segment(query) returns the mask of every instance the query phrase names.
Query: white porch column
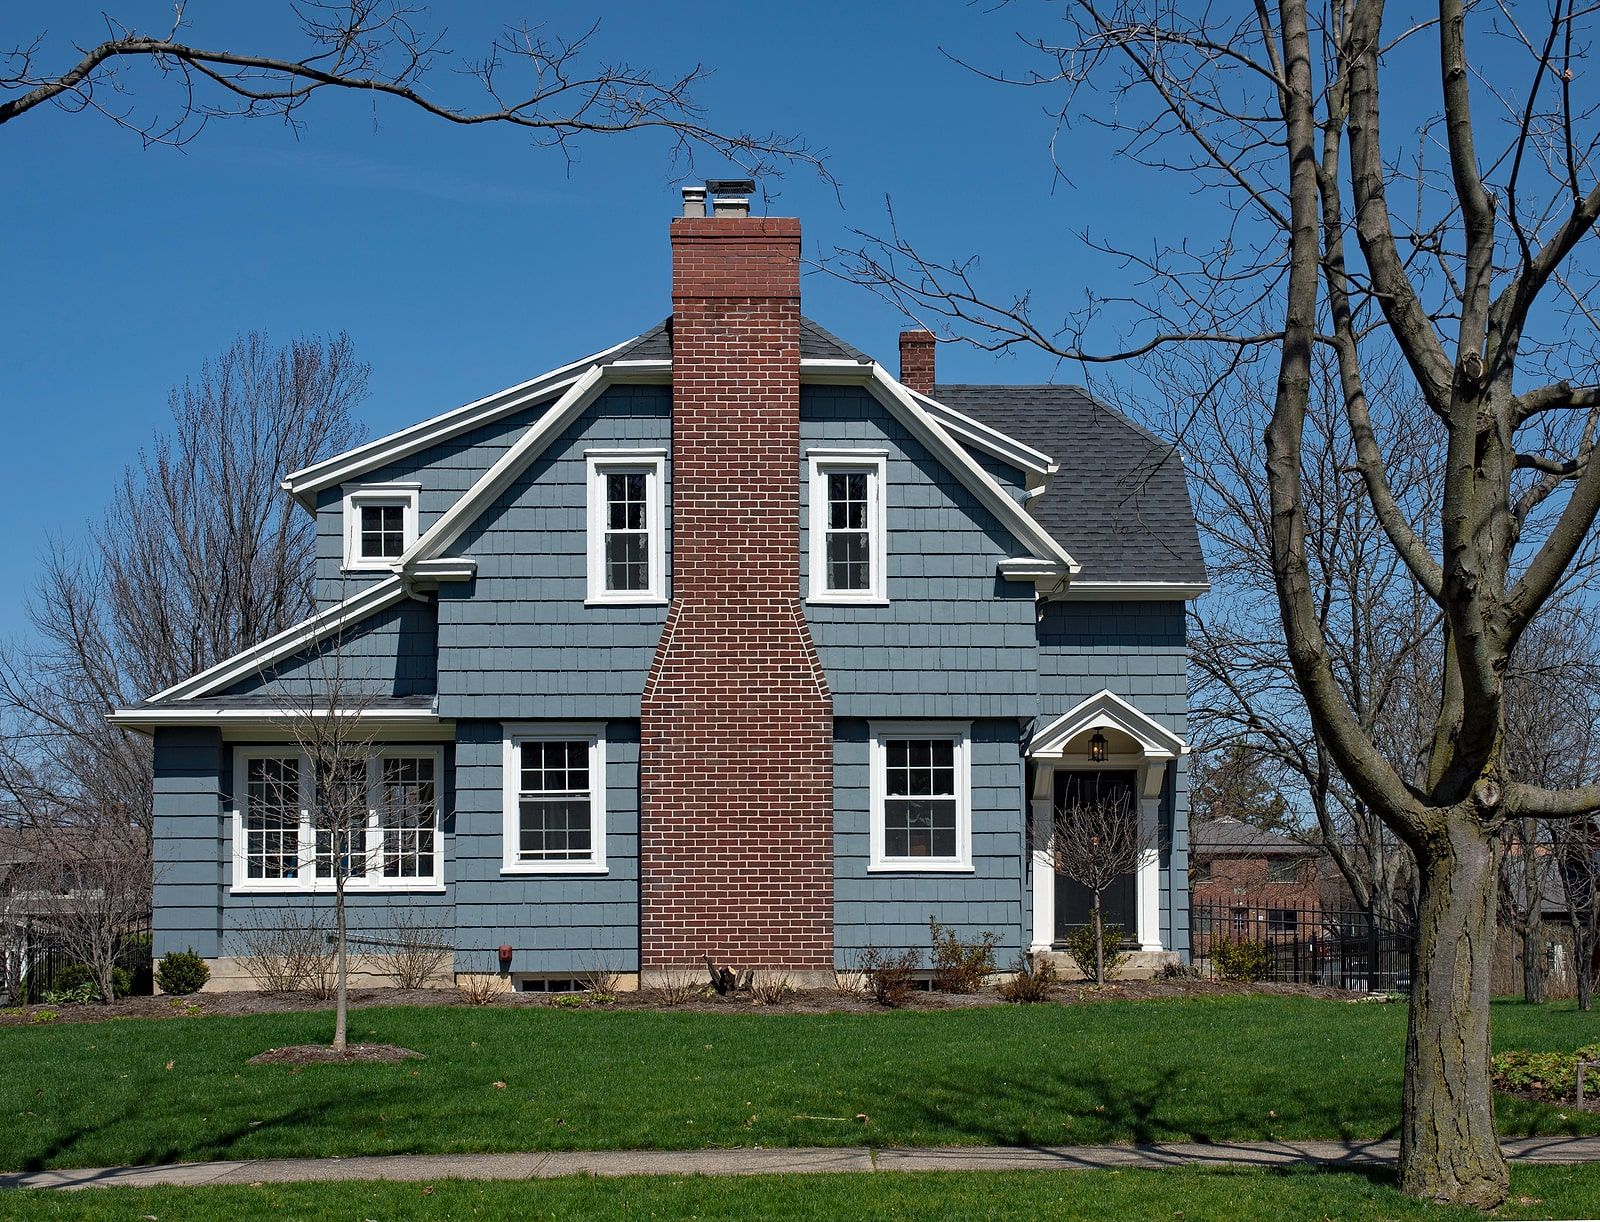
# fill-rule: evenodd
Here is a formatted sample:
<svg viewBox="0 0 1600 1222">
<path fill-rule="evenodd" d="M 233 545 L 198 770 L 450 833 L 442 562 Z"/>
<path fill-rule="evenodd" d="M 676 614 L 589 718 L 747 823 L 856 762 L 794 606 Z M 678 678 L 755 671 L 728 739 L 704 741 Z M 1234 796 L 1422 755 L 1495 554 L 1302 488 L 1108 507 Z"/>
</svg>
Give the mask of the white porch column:
<svg viewBox="0 0 1600 1222">
<path fill-rule="evenodd" d="M 1055 938 L 1055 888 L 1056 878 L 1053 857 L 1050 850 L 1053 836 L 1053 767 L 1040 761 L 1035 768 L 1034 789 L 1031 799 L 1033 843 L 1030 847 L 1033 867 L 1031 951 L 1050 951 Z"/>
<path fill-rule="evenodd" d="M 1140 826 L 1141 840 L 1147 847 L 1142 851 L 1136 873 L 1137 938 L 1143 951 L 1158 952 L 1164 949 L 1160 936 L 1160 857 L 1159 852 L 1160 798 L 1167 765 L 1165 760 L 1153 759 L 1145 766 L 1140 806 Z"/>
</svg>

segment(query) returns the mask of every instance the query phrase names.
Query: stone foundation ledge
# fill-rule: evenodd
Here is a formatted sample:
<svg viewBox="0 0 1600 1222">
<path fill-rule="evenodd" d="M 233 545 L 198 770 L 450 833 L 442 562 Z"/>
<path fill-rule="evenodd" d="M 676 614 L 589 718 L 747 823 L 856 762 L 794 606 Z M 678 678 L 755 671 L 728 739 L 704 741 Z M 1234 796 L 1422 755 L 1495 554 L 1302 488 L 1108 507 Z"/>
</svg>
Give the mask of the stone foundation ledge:
<svg viewBox="0 0 1600 1222">
<path fill-rule="evenodd" d="M 1114 980 L 1147 980 L 1157 978 L 1163 971 L 1181 964 L 1181 957 L 1174 951 L 1140 951 L 1128 951 L 1116 970 Z M 1071 982 L 1083 981 L 1090 978 L 1079 969 L 1075 959 L 1066 951 L 1053 950 L 1036 953 L 1037 957 L 1052 964 L 1061 980 Z"/>
</svg>

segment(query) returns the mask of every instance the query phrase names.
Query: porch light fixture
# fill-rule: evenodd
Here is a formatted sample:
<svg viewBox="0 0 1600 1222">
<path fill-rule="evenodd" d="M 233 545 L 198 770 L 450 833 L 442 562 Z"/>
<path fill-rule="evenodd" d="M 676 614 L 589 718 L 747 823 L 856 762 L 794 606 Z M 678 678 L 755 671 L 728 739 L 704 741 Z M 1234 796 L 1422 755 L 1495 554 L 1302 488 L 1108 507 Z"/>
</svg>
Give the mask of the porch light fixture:
<svg viewBox="0 0 1600 1222">
<path fill-rule="evenodd" d="M 1108 741 L 1104 735 L 1098 729 L 1090 740 L 1088 754 L 1090 761 L 1098 763 L 1106 761 Z"/>
</svg>

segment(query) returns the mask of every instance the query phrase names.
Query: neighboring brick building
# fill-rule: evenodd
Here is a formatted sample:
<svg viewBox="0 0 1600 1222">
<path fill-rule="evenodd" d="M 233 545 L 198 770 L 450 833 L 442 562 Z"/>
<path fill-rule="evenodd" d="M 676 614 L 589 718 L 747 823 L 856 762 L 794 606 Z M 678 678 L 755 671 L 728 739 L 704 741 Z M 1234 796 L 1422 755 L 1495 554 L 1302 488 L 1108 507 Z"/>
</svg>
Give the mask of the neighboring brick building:
<svg viewBox="0 0 1600 1222">
<path fill-rule="evenodd" d="M 192 946 L 212 961 L 218 987 L 237 982 L 240 927 L 327 902 L 332 864 L 292 727 L 337 662 L 374 740 L 366 773 L 372 811 L 349 907 L 358 930 L 382 930 L 398 908 L 448 929 L 462 974 L 500 969 L 519 986 L 551 988 L 593 968 L 645 980 L 711 955 L 731 967 L 781 970 L 812 984 L 870 947 L 927 949 L 929 916 L 969 936 L 994 930 L 1001 959 L 1054 945 L 1080 917 L 1047 852 L 1052 810 L 1090 774 L 1127 797 L 1156 844 L 1111 902 L 1147 957 L 1188 954 L 1185 607 L 1207 584 L 1182 466 L 1171 447 L 1077 387 L 939 385 L 931 335 L 901 336 L 900 377 L 801 315 L 798 220 L 749 216 L 749 184 L 685 189 L 683 216 L 671 222 L 671 317 L 630 340 L 290 475 L 283 486 L 317 520 L 319 615 L 115 717 L 155 740 L 155 953 Z M 612 298 L 644 311 L 666 286 L 619 283 Z M 559 287 L 543 282 L 528 308 L 559 309 Z"/>
<path fill-rule="evenodd" d="M 1259 941 L 1310 935 L 1316 928 L 1315 917 L 1321 911 L 1320 854 L 1315 847 L 1225 816 L 1192 825 L 1190 837 L 1190 886 L 1193 909 L 1204 909 L 1211 934 Z"/>
</svg>

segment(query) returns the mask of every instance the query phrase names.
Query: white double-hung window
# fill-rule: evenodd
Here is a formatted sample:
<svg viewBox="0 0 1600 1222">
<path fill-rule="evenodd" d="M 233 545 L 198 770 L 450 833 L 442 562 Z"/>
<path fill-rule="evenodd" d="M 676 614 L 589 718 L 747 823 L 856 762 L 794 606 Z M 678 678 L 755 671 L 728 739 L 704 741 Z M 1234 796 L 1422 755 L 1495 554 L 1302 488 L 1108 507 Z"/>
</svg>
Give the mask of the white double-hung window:
<svg viewBox="0 0 1600 1222">
<path fill-rule="evenodd" d="M 884 493 L 886 453 L 872 449 L 809 450 L 809 600 L 814 602 L 882 604 L 887 601 Z"/>
<path fill-rule="evenodd" d="M 236 760 L 233 821 L 233 890 L 240 892 L 332 891 L 340 874 L 351 891 L 421 891 L 442 889 L 441 812 L 442 753 L 435 747 L 381 747 L 329 762 L 320 781 L 311 758 L 294 747 L 242 749 Z"/>
<path fill-rule="evenodd" d="M 504 755 L 503 871 L 507 873 L 603 873 L 606 869 L 606 826 L 605 759 L 603 729 L 600 725 L 549 724 L 508 726 Z"/>
<path fill-rule="evenodd" d="M 416 542 L 418 535 L 418 503 L 420 490 L 417 485 L 364 485 L 346 492 L 343 503 L 344 541 L 343 568 L 348 571 L 387 570 Z"/>
<path fill-rule="evenodd" d="M 590 450 L 585 452 L 588 474 L 587 598 L 590 603 L 642 604 L 666 601 L 665 558 L 664 450 Z"/>
<path fill-rule="evenodd" d="M 969 753 L 969 726 L 965 723 L 906 722 L 902 723 L 875 723 L 871 726 L 869 869 L 875 871 L 968 871 L 972 869 L 971 787 Z"/>
</svg>

